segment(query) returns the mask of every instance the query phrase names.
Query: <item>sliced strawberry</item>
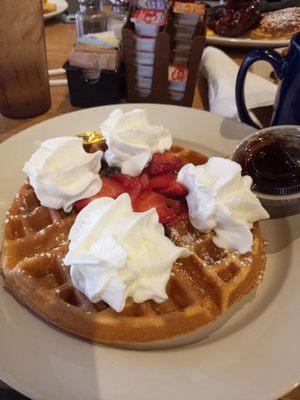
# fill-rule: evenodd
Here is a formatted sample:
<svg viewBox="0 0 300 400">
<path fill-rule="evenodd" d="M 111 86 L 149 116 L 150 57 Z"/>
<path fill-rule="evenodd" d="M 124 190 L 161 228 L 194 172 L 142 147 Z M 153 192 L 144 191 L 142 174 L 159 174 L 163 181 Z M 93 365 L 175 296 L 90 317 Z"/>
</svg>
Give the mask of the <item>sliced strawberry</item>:
<svg viewBox="0 0 300 400">
<path fill-rule="evenodd" d="M 120 184 L 114 180 L 110 177 L 101 176 L 102 182 L 102 187 L 99 193 L 99 197 L 111 197 L 115 199 L 116 198 L 121 194 L 125 192 L 125 191 L 121 184 Z"/>
<path fill-rule="evenodd" d="M 187 205 L 183 203 L 182 206 L 182 210 L 177 213 L 176 217 L 171 220 L 167 222 L 167 225 L 171 226 L 179 223 L 183 221 L 188 221 L 188 210 Z"/>
<path fill-rule="evenodd" d="M 126 183 L 130 178 L 129 177 L 121 173 L 116 173 L 112 175 L 111 174 L 111 178 L 119 183 L 123 186 L 125 182 Z"/>
<path fill-rule="evenodd" d="M 75 208 L 79 211 L 83 208 L 93 200 L 97 198 L 104 197 L 110 197 L 115 199 L 121 194 L 125 192 L 125 191 L 122 185 L 116 181 L 110 178 L 103 176 L 101 176 L 102 182 L 102 187 L 100 191 L 100 192 L 95 195 L 88 198 L 79 200 L 75 202 Z"/>
<path fill-rule="evenodd" d="M 163 153 L 155 153 L 152 158 L 149 165 L 149 170 L 151 175 L 160 175 L 168 173 L 177 172 L 183 165 L 182 161 L 176 156 L 170 152 L 167 151 Z"/>
<path fill-rule="evenodd" d="M 145 190 L 140 193 L 140 194 L 139 198 L 134 202 L 133 203 L 133 207 L 134 211 L 136 211 L 140 212 L 149 210 L 149 209 L 155 207 L 153 208 L 159 207 L 165 204 L 165 198 L 157 193 L 156 193 L 151 190 Z"/>
<path fill-rule="evenodd" d="M 160 189 L 169 187 L 172 183 L 174 179 L 175 176 L 172 174 L 166 174 L 162 175 L 158 175 L 151 178 L 150 177 L 149 184 L 149 189 L 151 189 L 157 191 Z"/>
<path fill-rule="evenodd" d="M 183 186 L 179 183 L 177 181 L 176 175 L 172 174 L 165 174 L 163 175 L 158 175 L 151 178 L 149 182 L 149 189 L 153 189 L 155 191 L 168 197 L 175 198 L 175 199 L 179 198 L 185 198 L 187 194 L 187 192 Z"/>
<path fill-rule="evenodd" d="M 125 192 L 127 192 L 130 196 L 132 201 L 134 201 L 139 195 L 142 190 L 142 184 L 140 180 L 140 177 L 132 177 L 132 178 L 120 173 L 116 173 L 110 177 L 123 186 Z"/>
<path fill-rule="evenodd" d="M 169 187 L 159 189 L 159 193 L 160 193 L 168 197 L 174 198 L 177 199 L 185 198 L 187 196 L 187 192 L 183 186 L 174 179 L 174 180 L 172 183 Z"/>
<path fill-rule="evenodd" d="M 86 206 L 93 200 L 99 196 L 95 195 L 90 198 L 80 199 L 82 200 L 77 200 L 74 204 L 75 207 L 78 212 L 84 208 Z"/>
<path fill-rule="evenodd" d="M 146 211 L 152 208 L 156 208 L 157 212 L 159 216 L 159 220 L 161 223 L 165 223 L 169 222 L 177 217 L 177 213 L 182 210 L 182 206 L 181 201 L 177 201 L 166 197 L 151 190 L 146 190 L 141 192 L 140 196 L 133 202 L 133 207 L 134 211 L 141 212 Z"/>
<path fill-rule="evenodd" d="M 157 208 L 157 212 L 159 216 L 159 222 L 166 224 L 171 223 L 172 220 L 176 219 L 177 215 L 176 214 L 172 209 L 165 206 L 163 206 Z"/>
<path fill-rule="evenodd" d="M 149 177 L 148 173 L 144 171 L 140 176 L 139 179 L 140 177 L 140 182 L 142 186 L 142 188 L 143 190 L 147 188 L 149 184 Z"/>
<path fill-rule="evenodd" d="M 175 199 L 168 198 L 164 196 L 167 200 L 167 206 L 173 210 L 178 216 L 181 213 L 184 208 L 185 202 L 184 202 L 180 200 L 173 200 Z"/>
<path fill-rule="evenodd" d="M 141 192 L 142 190 L 142 185 L 139 178 L 137 177 L 136 177 L 128 179 L 126 182 L 124 182 L 123 186 L 125 190 L 130 196 L 132 201 L 136 200 Z"/>
</svg>

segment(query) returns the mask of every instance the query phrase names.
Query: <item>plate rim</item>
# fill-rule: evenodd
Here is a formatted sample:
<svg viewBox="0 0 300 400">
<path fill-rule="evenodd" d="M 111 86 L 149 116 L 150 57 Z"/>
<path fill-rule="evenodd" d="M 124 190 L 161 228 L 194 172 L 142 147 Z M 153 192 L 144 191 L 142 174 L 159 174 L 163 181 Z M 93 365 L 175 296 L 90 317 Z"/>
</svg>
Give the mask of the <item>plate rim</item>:
<svg viewBox="0 0 300 400">
<path fill-rule="evenodd" d="M 237 38 L 224 37 L 220 36 L 213 34 L 215 35 L 210 35 L 206 37 L 206 43 L 210 45 L 217 45 L 235 47 L 249 47 L 253 48 L 258 47 L 268 47 L 272 48 L 281 47 L 285 47 L 289 45 L 291 39 L 276 39 L 272 40 L 266 39 L 255 39 L 243 37 Z"/>
<path fill-rule="evenodd" d="M 72 118 L 72 114 L 83 112 L 83 113 L 87 110 L 82 110 L 78 111 L 74 111 L 70 113 L 65 114 L 43 121 L 18 133 L 25 133 L 28 131 L 35 130 L 41 126 L 48 124 L 50 120 L 56 120 L 62 118 L 62 119 L 67 118 Z M 2 379 L 10 385 L 10 386 L 14 387 L 19 391 L 23 393 L 28 396 L 28 395 L 34 399 L 38 398 L 35 394 L 29 393 L 15 384 L 11 382 L 9 378 L 7 379 Z M 15 140 L 18 141 L 22 140 L 22 136 L 18 134 L 6 140 L 2 144 L 8 143 Z M 293 389 L 299 385 L 299 378 L 297 384 L 289 385 L 287 390 L 285 389 L 279 396 L 283 395 L 289 391 Z M 213 114 L 202 110 L 191 109 L 187 107 L 187 110 L 199 111 L 202 113 Z M 130 107 L 141 106 L 141 105 L 130 104 L 126 104 L 127 108 L 129 105 Z M 220 116 L 215 115 L 220 121 L 224 119 Z M 107 108 L 111 108 L 116 106 L 106 106 Z M 100 107 L 95 107 L 94 109 L 95 111 Z M 143 108 L 148 106 L 143 104 Z M 1 152 L 2 146 L 0 146 L 0 154 Z M 176 108 L 176 106 L 170 106 Z M 276 398 L 277 400 L 277 393 Z"/>
</svg>

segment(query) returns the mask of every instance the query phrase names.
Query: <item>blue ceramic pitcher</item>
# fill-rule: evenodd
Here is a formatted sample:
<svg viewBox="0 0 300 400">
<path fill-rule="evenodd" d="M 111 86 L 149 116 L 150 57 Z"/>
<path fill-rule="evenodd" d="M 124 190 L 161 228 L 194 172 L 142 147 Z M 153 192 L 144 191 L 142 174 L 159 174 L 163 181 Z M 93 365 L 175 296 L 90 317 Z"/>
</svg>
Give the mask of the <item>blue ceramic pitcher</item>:
<svg viewBox="0 0 300 400">
<path fill-rule="evenodd" d="M 276 51 L 261 49 L 251 52 L 241 65 L 237 78 L 236 87 L 236 102 L 239 116 L 241 121 L 254 127 L 259 128 L 250 117 L 245 104 L 244 91 L 244 85 L 247 72 L 249 68 L 255 61 L 262 60 L 269 62 L 273 67 L 277 76 L 280 81 L 276 96 L 272 118 L 271 125 L 300 125 L 300 31 L 292 37 L 287 56 L 283 57 Z"/>
</svg>

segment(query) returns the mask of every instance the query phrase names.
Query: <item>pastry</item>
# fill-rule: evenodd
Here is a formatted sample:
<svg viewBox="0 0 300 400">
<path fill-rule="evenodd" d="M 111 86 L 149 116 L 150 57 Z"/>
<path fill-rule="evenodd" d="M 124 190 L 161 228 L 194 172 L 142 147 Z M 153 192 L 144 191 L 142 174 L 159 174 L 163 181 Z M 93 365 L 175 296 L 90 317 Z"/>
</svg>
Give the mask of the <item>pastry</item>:
<svg viewBox="0 0 300 400">
<path fill-rule="evenodd" d="M 256 1 L 248 1 L 244 2 L 240 1 L 227 0 L 224 6 L 211 7 L 208 11 L 208 27 L 218 35 L 228 37 L 239 37 L 245 34 L 259 22 L 259 13 L 260 15 Z"/>
<path fill-rule="evenodd" d="M 257 28 L 252 30 L 249 34 L 250 37 L 254 39 L 266 39 L 270 40 L 279 39 L 288 39 L 295 33 L 300 30 L 300 7 L 292 7 L 275 11 L 267 12 L 262 14 L 260 22 Z"/>
</svg>

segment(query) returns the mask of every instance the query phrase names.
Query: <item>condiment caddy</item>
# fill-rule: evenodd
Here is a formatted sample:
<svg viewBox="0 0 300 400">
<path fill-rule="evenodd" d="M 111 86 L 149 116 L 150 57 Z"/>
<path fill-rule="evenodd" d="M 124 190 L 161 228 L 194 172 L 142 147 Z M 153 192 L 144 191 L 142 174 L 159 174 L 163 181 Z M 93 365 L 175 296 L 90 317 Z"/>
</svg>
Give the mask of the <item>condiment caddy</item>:
<svg viewBox="0 0 300 400">
<path fill-rule="evenodd" d="M 131 8 L 129 20 L 123 29 L 123 54 L 126 74 L 127 92 L 127 100 L 131 102 L 151 102 L 173 104 L 188 106 L 192 105 L 199 66 L 205 41 L 206 26 L 205 19 L 205 6 L 200 3 L 186 3 L 176 2 L 172 8 L 168 10 L 165 1 L 137 0 L 137 6 Z M 148 10 L 144 8 L 148 6 L 156 9 Z"/>
</svg>

